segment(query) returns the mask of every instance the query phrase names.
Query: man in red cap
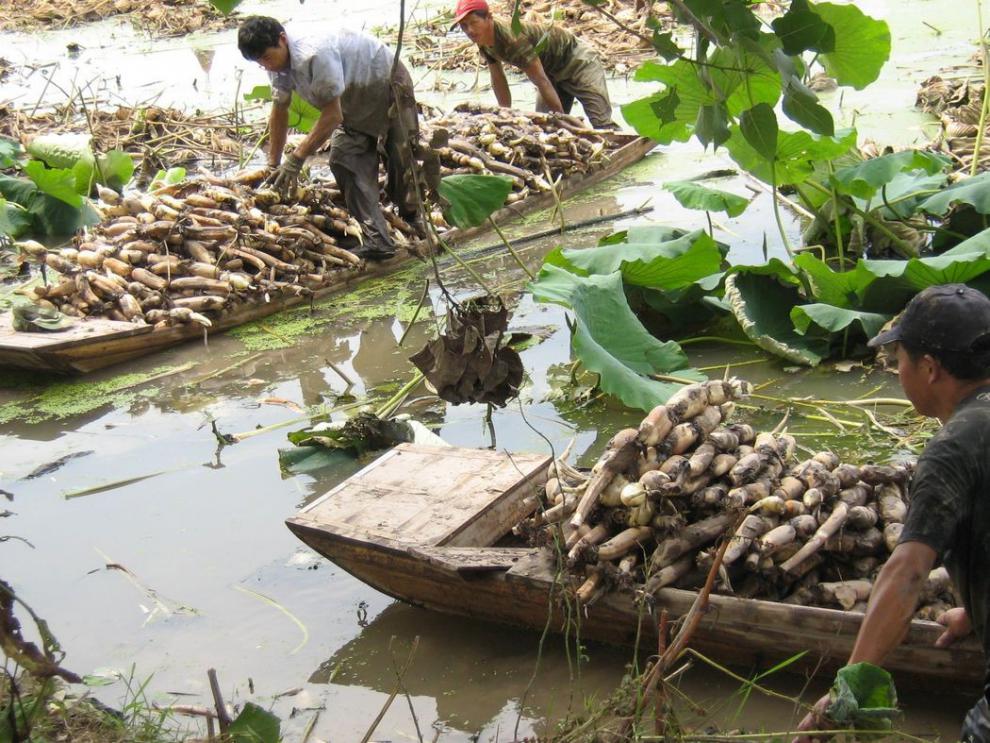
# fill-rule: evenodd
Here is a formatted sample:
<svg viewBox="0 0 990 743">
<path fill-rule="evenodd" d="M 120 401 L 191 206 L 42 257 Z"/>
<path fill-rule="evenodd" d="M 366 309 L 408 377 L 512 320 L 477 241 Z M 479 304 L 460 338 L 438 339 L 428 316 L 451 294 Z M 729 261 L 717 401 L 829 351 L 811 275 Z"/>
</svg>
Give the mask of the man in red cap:
<svg viewBox="0 0 990 743">
<path fill-rule="evenodd" d="M 950 609 L 937 619 L 946 629 L 934 644 L 945 648 L 957 639 L 975 633 L 990 660 L 990 459 L 990 299 L 975 289 L 958 284 L 929 287 L 911 300 L 896 326 L 869 341 L 871 347 L 894 345 L 901 387 L 919 414 L 938 418 L 943 426 L 926 444 L 911 482 L 908 514 L 897 545 L 876 579 L 849 662 L 882 663 L 887 654 L 900 643 L 917 608 L 920 590 L 936 561 L 943 561 L 962 598 L 963 607 Z M 964 719 L 960 739 L 964 743 L 990 743 L 990 671 L 988 667 L 983 693 Z M 821 698 L 799 727 L 806 732 L 795 743 L 821 738 L 812 731 L 836 728 L 826 717 L 829 696 Z"/>
<path fill-rule="evenodd" d="M 615 128 L 611 118 L 612 110 L 607 89 L 604 70 L 595 52 L 568 31 L 557 25 L 522 21 L 522 31 L 516 36 L 508 24 L 493 17 L 486 0 L 458 0 L 452 26 L 459 25 L 471 41 L 478 45 L 482 58 L 488 66 L 493 90 L 500 106 L 509 107 L 513 102 L 502 64 L 508 63 L 522 70 L 538 90 L 536 110 L 543 112 L 569 113 L 576 98 L 581 103 L 588 119 L 595 128 Z"/>
</svg>

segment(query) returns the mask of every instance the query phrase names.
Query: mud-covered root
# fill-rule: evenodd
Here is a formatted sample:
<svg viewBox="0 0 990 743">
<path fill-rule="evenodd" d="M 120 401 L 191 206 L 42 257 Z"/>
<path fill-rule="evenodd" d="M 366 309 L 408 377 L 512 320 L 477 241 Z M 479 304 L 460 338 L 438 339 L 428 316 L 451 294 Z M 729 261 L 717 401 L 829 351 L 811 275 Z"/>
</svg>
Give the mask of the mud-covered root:
<svg viewBox="0 0 990 743">
<path fill-rule="evenodd" d="M 689 552 L 650 576 L 644 585 L 644 593 L 652 595 L 662 588 L 672 585 L 689 573 L 695 567 L 695 553 Z"/>
<path fill-rule="evenodd" d="M 880 520 L 886 525 L 894 523 L 903 523 L 907 514 L 907 506 L 904 501 L 900 487 L 896 483 L 888 482 L 878 486 L 876 490 L 876 498 L 879 511 Z"/>
<path fill-rule="evenodd" d="M 623 557 L 630 552 L 640 547 L 651 540 L 654 532 L 650 526 L 635 526 L 626 529 L 602 544 L 598 548 L 598 560 L 603 561 L 612 561 Z"/>
<path fill-rule="evenodd" d="M 815 588 L 816 598 L 820 603 L 837 606 L 847 610 L 852 609 L 857 603 L 867 601 L 871 592 L 873 585 L 871 581 L 863 579 L 835 582 L 821 582 Z"/>
<path fill-rule="evenodd" d="M 886 548 L 889 553 L 893 552 L 899 542 L 902 531 L 904 527 L 903 523 L 897 522 L 892 522 L 885 525 L 883 531 L 884 543 Z"/>
<path fill-rule="evenodd" d="M 650 566 L 652 571 L 658 571 L 683 556 L 713 542 L 720 536 L 736 521 L 737 515 L 732 512 L 721 512 L 711 517 L 688 525 L 676 536 L 669 537 L 658 543 L 657 549 L 654 551 Z"/>
<path fill-rule="evenodd" d="M 731 538 L 730 543 L 724 554 L 722 564 L 728 566 L 732 564 L 746 553 L 755 539 L 761 536 L 773 528 L 776 524 L 774 519 L 756 514 L 751 514 L 745 517 Z"/>
<path fill-rule="evenodd" d="M 833 536 L 844 524 L 848 514 L 848 506 L 840 501 L 835 504 L 831 513 L 801 549 L 793 556 L 779 567 L 785 573 L 791 573 L 806 559 L 822 548 L 829 538 Z"/>
</svg>

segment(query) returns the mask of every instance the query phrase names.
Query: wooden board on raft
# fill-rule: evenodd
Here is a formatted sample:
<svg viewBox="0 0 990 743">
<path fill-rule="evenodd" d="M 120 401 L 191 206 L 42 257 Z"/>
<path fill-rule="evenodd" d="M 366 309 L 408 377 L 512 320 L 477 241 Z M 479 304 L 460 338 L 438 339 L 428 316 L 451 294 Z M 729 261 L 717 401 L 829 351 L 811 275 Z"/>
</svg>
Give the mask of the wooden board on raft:
<svg viewBox="0 0 990 743">
<path fill-rule="evenodd" d="M 568 625 L 562 596 L 549 600 L 567 582 L 551 549 L 502 545 L 501 539 L 536 505 L 527 496 L 542 483 L 550 457 L 452 448 L 430 448 L 404 444 L 389 452 L 285 522 L 307 545 L 371 586 L 406 602 L 441 612 L 540 630 L 547 626 L 562 633 Z M 742 664 L 763 670 L 802 653 L 786 670 L 829 674 L 846 661 L 862 619 L 861 613 L 712 594 L 708 608 L 690 646 L 719 662 Z M 983 653 L 973 638 L 941 650 L 932 645 L 943 629 L 934 622 L 914 620 L 905 639 L 884 664 L 900 684 L 950 683 L 955 690 L 981 689 L 984 672 Z M 660 590 L 646 606 L 631 592 L 611 591 L 593 605 L 582 608 L 581 637 L 620 645 L 639 642 L 652 651 L 656 648 L 656 614 L 665 608 L 672 622 L 686 615 L 697 595 L 693 591 L 668 588 Z"/>
<path fill-rule="evenodd" d="M 393 272 L 414 258 L 414 253 L 400 248 L 396 257 L 387 261 L 366 264 L 362 270 L 347 269 L 339 271 L 339 279 L 307 296 L 284 296 L 249 303 L 213 319 L 214 325 L 208 329 L 193 323 L 157 328 L 146 326 L 129 326 L 134 329 L 127 334 L 119 327 L 129 325 L 100 318 L 83 318 L 77 325 L 78 341 L 67 343 L 60 339 L 63 333 L 28 334 L 16 333 L 7 325 L 9 332 L 0 332 L 0 366 L 58 373 L 84 373 L 228 330 L 248 322 L 337 293 L 358 282 Z M 603 163 L 590 172 L 563 179 L 558 186 L 557 197 L 552 192 L 533 195 L 499 211 L 492 217 L 498 222 L 503 222 L 552 206 L 557 198 L 565 198 L 615 175 L 628 166 L 641 159 L 658 144 L 652 140 L 632 135 L 610 134 L 612 140 L 626 143 L 603 159 Z M 451 229 L 443 235 L 444 242 L 457 245 L 487 232 L 491 227 L 486 225 L 465 230 Z"/>
</svg>

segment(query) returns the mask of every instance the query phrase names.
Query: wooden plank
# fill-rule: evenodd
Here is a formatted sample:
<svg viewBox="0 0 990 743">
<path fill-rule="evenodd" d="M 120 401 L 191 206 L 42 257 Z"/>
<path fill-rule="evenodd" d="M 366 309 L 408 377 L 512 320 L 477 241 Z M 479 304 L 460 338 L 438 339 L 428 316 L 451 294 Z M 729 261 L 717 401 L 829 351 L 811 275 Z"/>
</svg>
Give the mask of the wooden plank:
<svg viewBox="0 0 990 743">
<path fill-rule="evenodd" d="M 521 559 L 529 557 L 540 551 L 539 548 L 513 547 L 499 548 L 443 547 L 415 547 L 409 549 L 409 555 L 423 560 L 435 567 L 452 575 L 461 576 L 472 573 L 506 571 L 516 565 Z"/>
<path fill-rule="evenodd" d="M 516 521 L 504 522 L 514 512 L 507 508 L 490 515 L 484 514 L 495 503 L 518 492 L 519 485 L 546 467 L 549 457 L 542 455 L 512 455 L 496 451 L 400 444 L 298 513 L 297 519 L 349 536 L 372 538 L 411 545 L 430 546 L 448 543 L 452 546 L 489 546 L 482 542 L 467 545 L 463 543 L 464 534 L 474 539 L 504 534 Z"/>
<path fill-rule="evenodd" d="M 121 338 L 150 333 L 153 326 L 114 321 L 103 318 L 92 318 L 80 320 L 62 331 L 50 332 L 23 332 L 14 330 L 12 314 L 7 312 L 0 316 L 0 345 L 14 349 L 37 352 L 65 349 L 91 343 L 94 339 Z"/>
</svg>

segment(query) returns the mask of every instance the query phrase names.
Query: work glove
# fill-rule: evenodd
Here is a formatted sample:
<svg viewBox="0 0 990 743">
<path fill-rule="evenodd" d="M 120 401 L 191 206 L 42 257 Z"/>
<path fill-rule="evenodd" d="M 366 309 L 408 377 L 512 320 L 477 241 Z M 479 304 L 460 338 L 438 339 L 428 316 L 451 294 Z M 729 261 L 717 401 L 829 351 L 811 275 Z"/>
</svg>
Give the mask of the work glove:
<svg viewBox="0 0 990 743">
<path fill-rule="evenodd" d="M 283 197 L 291 195 L 295 190 L 300 172 L 306 159 L 298 157 L 294 154 L 289 154 L 266 180 L 265 185 L 269 186 Z"/>
</svg>

